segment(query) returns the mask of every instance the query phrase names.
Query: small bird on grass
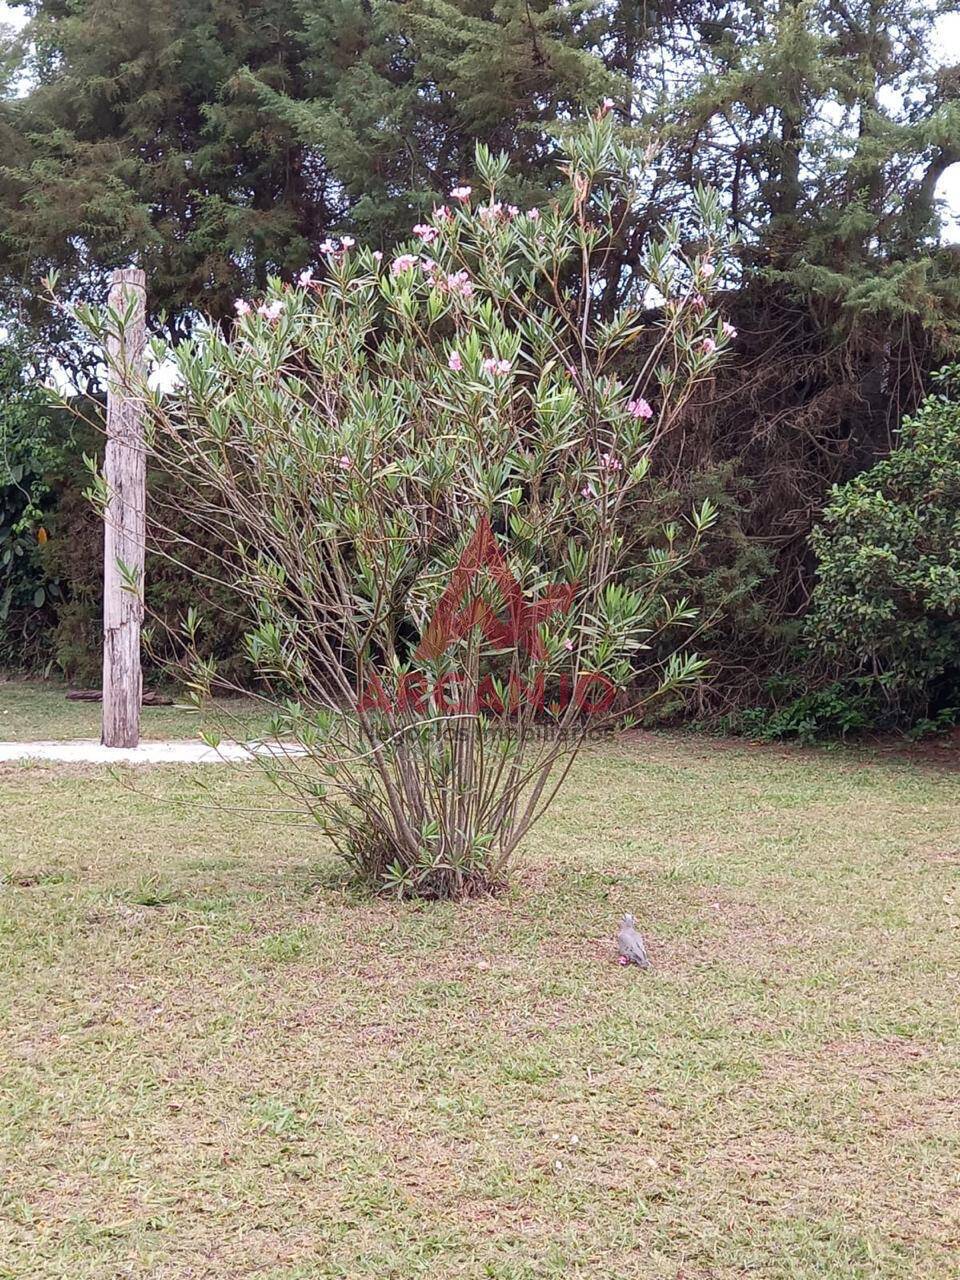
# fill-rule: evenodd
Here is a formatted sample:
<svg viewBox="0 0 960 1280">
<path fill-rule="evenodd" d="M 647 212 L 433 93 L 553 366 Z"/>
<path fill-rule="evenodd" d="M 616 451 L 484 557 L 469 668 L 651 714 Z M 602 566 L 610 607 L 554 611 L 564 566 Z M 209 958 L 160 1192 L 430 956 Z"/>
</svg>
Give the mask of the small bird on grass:
<svg viewBox="0 0 960 1280">
<path fill-rule="evenodd" d="M 632 914 L 626 913 L 623 918 L 617 937 L 618 953 L 618 963 L 625 965 L 634 964 L 642 968 L 647 968 L 650 964 L 643 939 L 636 927 L 636 919 Z"/>
</svg>

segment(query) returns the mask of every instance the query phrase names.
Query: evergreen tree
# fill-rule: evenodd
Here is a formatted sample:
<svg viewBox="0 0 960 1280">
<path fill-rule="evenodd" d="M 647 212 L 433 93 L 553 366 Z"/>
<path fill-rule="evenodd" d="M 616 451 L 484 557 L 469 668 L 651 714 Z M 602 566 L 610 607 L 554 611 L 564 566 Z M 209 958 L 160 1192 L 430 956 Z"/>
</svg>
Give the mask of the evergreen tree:
<svg viewBox="0 0 960 1280">
<path fill-rule="evenodd" d="M 508 152 L 532 193 L 551 170 L 550 128 L 608 93 L 635 134 L 665 139 L 646 215 L 625 232 L 610 288 L 625 282 L 638 243 L 668 214 L 682 214 L 691 181 L 705 181 L 725 193 L 742 238 L 745 279 L 786 287 L 779 295 L 838 305 L 843 319 L 880 314 L 910 319 L 942 337 L 958 307 L 956 271 L 936 245 L 935 185 L 946 166 L 960 159 L 958 74 L 931 70 L 928 45 L 939 0 L 735 0 L 725 4 L 672 0 L 641 6 L 632 0 L 170 0 L 18 0 L 33 15 L 21 49 L 30 92 L 2 102 L 3 165 L 0 171 L 0 275 L 26 282 L 56 265 L 83 288 L 106 266 L 137 255 L 150 274 L 153 304 L 180 318 L 199 306 L 225 316 L 237 291 L 310 261 L 329 232 L 351 228 L 385 246 L 468 171 L 476 139 Z"/>
<path fill-rule="evenodd" d="M 721 617 L 709 640 L 718 659 L 742 674 L 745 698 L 759 697 L 758 672 L 795 669 L 797 621 L 808 605 L 812 571 L 807 535 L 833 484 L 842 483 L 891 449 L 902 414 L 914 411 L 927 388 L 930 370 L 956 354 L 960 337 L 960 281 L 955 250 L 941 244 L 934 192 L 940 176 L 958 157 L 960 110 L 958 69 L 935 69 L 931 55 L 933 25 L 940 7 L 934 0 L 782 0 L 778 3 L 701 5 L 692 25 L 670 24 L 672 42 L 656 76 L 641 79 L 643 119 L 668 123 L 648 216 L 685 215 L 684 184 L 703 180 L 723 191 L 740 238 L 740 270 L 728 280 L 740 351 L 676 434 L 667 478 L 682 493 L 692 485 L 723 500 L 726 538 L 715 544 L 702 588 L 712 593 L 704 611 Z M 738 660 L 745 648 L 756 656 L 746 669 Z M 629 264 L 634 246 L 625 242 L 623 264 Z"/>
<path fill-rule="evenodd" d="M 343 188 L 344 207 L 355 229 L 381 243 L 408 233 L 410 217 L 444 199 L 451 186 L 472 169 L 476 140 L 508 153 L 525 178 L 513 187 L 515 193 L 549 173 L 554 150 L 544 134 L 558 119 L 567 118 L 585 101 L 595 102 L 612 88 L 613 80 L 587 46 L 594 33 L 591 16 L 597 9 L 596 0 L 567 4 L 554 0 L 370 0 L 297 0 L 308 78 L 306 99 L 277 90 L 257 76 L 250 83 L 265 111 L 282 121 L 303 142 L 323 156 Z"/>
<path fill-rule="evenodd" d="M 106 267 L 134 259 L 148 271 L 153 312 L 166 312 L 174 329 L 188 325 L 197 309 L 224 318 L 237 294 L 309 262 L 331 230 L 355 226 L 383 242 L 409 230 L 410 215 L 442 195 L 469 166 L 477 137 L 509 151 L 531 177 L 550 156 L 541 130 L 584 98 L 595 99 L 609 80 L 600 62 L 583 50 L 591 4 L 564 5 L 557 0 L 417 0 L 409 5 L 387 0 L 137 0 L 36 0 L 19 48 L 30 92 L 4 101 L 0 125 L 11 137 L 0 173 L 0 272 L 11 295 L 56 267 L 68 292 L 95 292 Z"/>
<path fill-rule="evenodd" d="M 179 324 L 199 307 L 224 315 L 241 279 L 264 282 L 267 274 L 306 257 L 315 222 L 328 219 L 329 176 L 307 161 L 303 147 L 278 120 L 268 118 L 235 85 L 239 70 L 248 67 L 279 89 L 293 89 L 299 78 L 300 53 L 287 30 L 285 0 L 226 5 L 210 0 L 139 0 L 136 4 L 94 0 L 79 5 L 61 0 L 40 0 L 24 33 L 30 92 L 5 104 L 5 119 L 19 139 L 0 176 L 0 266 L 14 281 L 29 284 L 55 266 L 76 290 L 93 289 L 108 266 L 136 259 L 149 273 L 151 303 Z"/>
</svg>

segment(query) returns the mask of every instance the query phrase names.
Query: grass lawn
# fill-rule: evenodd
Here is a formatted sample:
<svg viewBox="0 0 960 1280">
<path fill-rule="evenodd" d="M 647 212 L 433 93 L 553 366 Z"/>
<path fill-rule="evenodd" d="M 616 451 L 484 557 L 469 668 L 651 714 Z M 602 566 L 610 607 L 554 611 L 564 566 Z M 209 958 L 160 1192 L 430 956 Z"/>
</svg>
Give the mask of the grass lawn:
<svg viewBox="0 0 960 1280">
<path fill-rule="evenodd" d="M 551 816 L 528 842 L 509 897 L 455 907 L 360 902 L 347 890 L 311 829 L 247 811 L 273 802 L 256 772 L 208 768 L 225 811 L 200 806 L 187 772 L 0 767 L 0 969 L 0 1128 L 5 1152 L 0 1207 L 0 1277 L 310 1280 L 353 1278 L 669 1280 L 945 1279 L 960 1274 L 960 814 L 957 773 L 919 759 L 779 751 L 657 735 L 590 749 Z M 614 965 L 609 939 L 624 908 L 639 915 L 655 962 L 647 974 Z M 29 721 L 47 736 L 74 736 L 61 703 Z"/>
<path fill-rule="evenodd" d="M 102 706 L 98 703 L 66 701 L 67 686 L 54 682 L 21 682 L 0 680 L 0 741 L 16 742 L 33 740 L 100 739 Z M 141 737 L 147 740 L 178 739 L 196 739 L 206 720 L 184 701 L 170 706 L 143 706 L 141 716 Z M 224 725 L 233 733 L 234 722 L 247 727 L 254 733 L 266 731 L 267 718 L 258 714 L 258 705 L 251 699 L 231 698 L 220 700 L 219 705 L 229 716 Z"/>
</svg>

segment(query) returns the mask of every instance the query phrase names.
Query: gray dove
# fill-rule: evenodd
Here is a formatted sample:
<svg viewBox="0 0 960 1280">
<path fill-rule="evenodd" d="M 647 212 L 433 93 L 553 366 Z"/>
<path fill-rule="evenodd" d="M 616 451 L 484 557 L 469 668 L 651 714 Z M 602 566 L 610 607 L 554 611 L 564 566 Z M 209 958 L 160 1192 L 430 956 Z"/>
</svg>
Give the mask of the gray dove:
<svg viewBox="0 0 960 1280">
<path fill-rule="evenodd" d="M 649 961 L 643 939 L 636 927 L 636 919 L 632 914 L 626 913 L 623 918 L 617 938 L 619 957 L 619 964 L 634 964 L 642 968 L 649 968 Z"/>
</svg>

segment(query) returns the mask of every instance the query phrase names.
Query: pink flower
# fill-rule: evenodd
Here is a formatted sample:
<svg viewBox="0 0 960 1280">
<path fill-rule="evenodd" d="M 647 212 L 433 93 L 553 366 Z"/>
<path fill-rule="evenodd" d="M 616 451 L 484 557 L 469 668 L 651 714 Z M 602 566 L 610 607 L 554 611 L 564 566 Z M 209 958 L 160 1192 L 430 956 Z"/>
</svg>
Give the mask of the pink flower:
<svg viewBox="0 0 960 1280">
<path fill-rule="evenodd" d="M 696 293 L 690 296 L 689 303 L 694 310 L 701 311 L 705 309 L 706 305 L 706 301 L 702 294 Z"/>
<path fill-rule="evenodd" d="M 352 468 L 353 464 L 352 460 L 348 454 L 342 454 L 337 463 L 342 470 L 349 470 Z"/>
<path fill-rule="evenodd" d="M 298 284 L 304 288 L 309 287 L 313 282 L 313 273 L 311 268 L 306 268 L 298 275 Z"/>
<path fill-rule="evenodd" d="M 709 261 L 704 261 L 700 266 L 700 275 L 705 279 L 710 279 L 715 273 L 715 266 Z"/>
<path fill-rule="evenodd" d="M 540 220 L 541 212 L 539 208 L 533 208 L 527 211 L 526 216 L 530 220 L 535 222 Z"/>
<path fill-rule="evenodd" d="M 460 355 L 457 351 L 453 351 L 450 355 L 448 361 L 448 367 L 455 372 L 460 372 L 463 367 L 462 359 Z"/>
<path fill-rule="evenodd" d="M 411 254 L 403 254 L 397 256 L 393 261 L 391 265 L 391 274 L 397 276 L 405 273 L 413 268 L 416 264 L 418 260 L 416 256 Z"/>
<path fill-rule="evenodd" d="M 481 206 L 478 212 L 481 220 L 486 221 L 494 220 L 500 216 L 503 207 L 501 202 L 491 202 L 493 203 Z"/>
<path fill-rule="evenodd" d="M 738 331 L 733 325 L 725 321 L 722 326 L 722 332 L 725 337 L 731 340 L 736 339 Z"/>
<path fill-rule="evenodd" d="M 592 485 L 588 484 L 581 489 L 581 496 L 585 498 L 590 498 L 596 495 Z"/>
<path fill-rule="evenodd" d="M 573 640 L 569 638 L 566 638 L 563 643 L 564 648 L 568 651 L 572 651 L 575 647 Z"/>
<path fill-rule="evenodd" d="M 427 276 L 431 275 L 437 270 L 437 264 L 434 259 L 427 258 L 422 261 L 422 269 Z"/>
<path fill-rule="evenodd" d="M 465 202 L 471 194 L 472 190 L 471 186 L 458 186 L 451 190 L 450 197 L 461 202 Z"/>
<path fill-rule="evenodd" d="M 451 216 L 451 211 L 448 206 L 444 204 L 438 207 L 435 207 L 432 215 L 435 222 L 443 222 L 449 220 Z"/>
<path fill-rule="evenodd" d="M 341 240 L 341 244 L 344 251 L 347 251 L 355 245 L 355 240 L 352 236 L 344 235 Z"/>
<path fill-rule="evenodd" d="M 383 255 L 382 251 L 376 250 L 372 252 L 372 256 L 375 262 L 380 263 L 382 260 L 384 255 Z"/>
<path fill-rule="evenodd" d="M 284 308 L 284 303 L 278 299 L 271 302 L 262 304 L 258 309 L 258 314 L 270 322 L 276 321 L 282 313 Z"/>
<path fill-rule="evenodd" d="M 638 399 L 629 401 L 627 407 L 630 414 L 635 418 L 648 420 L 653 417 L 653 412 L 652 408 L 646 400 L 642 397 Z"/>
<path fill-rule="evenodd" d="M 324 254 L 332 254 L 337 252 L 337 242 L 328 237 L 319 245 L 319 251 Z"/>
<path fill-rule="evenodd" d="M 515 205 L 511 204 L 507 206 L 507 213 L 510 218 L 515 218 L 520 213 L 519 208 Z"/>
<path fill-rule="evenodd" d="M 702 340 L 701 348 L 704 354 L 709 355 L 713 353 L 716 349 L 716 341 L 708 336 Z"/>
<path fill-rule="evenodd" d="M 492 357 L 484 360 L 482 365 L 483 371 L 497 375 L 504 375 L 511 371 L 511 364 L 508 360 Z"/>
<path fill-rule="evenodd" d="M 485 372 L 494 373 L 497 367 L 497 360 L 494 358 L 486 358 L 482 364 L 482 368 Z"/>
<path fill-rule="evenodd" d="M 245 299 L 237 298 L 234 303 L 234 308 L 238 317 L 243 317 L 249 315 L 252 309 L 250 304 Z"/>
<path fill-rule="evenodd" d="M 617 959 L 617 963 L 622 966 L 625 966 L 629 964 L 629 961 L 627 957 L 623 955 L 619 955 Z"/>
<path fill-rule="evenodd" d="M 566 373 L 571 377 L 576 378 L 577 374 L 576 368 L 569 364 L 565 366 Z"/>
<path fill-rule="evenodd" d="M 473 285 L 466 270 L 446 275 L 444 286 L 448 291 L 466 299 L 470 298 L 473 294 Z"/>
<path fill-rule="evenodd" d="M 611 471 L 618 471 L 622 469 L 622 462 L 618 459 L 610 452 L 606 452 L 601 457 L 601 466 L 605 469 Z"/>
<path fill-rule="evenodd" d="M 603 101 L 602 105 L 608 111 L 612 109 L 614 105 L 613 99 L 606 97 Z"/>
<path fill-rule="evenodd" d="M 412 231 L 423 243 L 429 244 L 436 240 L 438 233 L 435 227 L 428 224 L 421 223 L 413 226 Z"/>
<path fill-rule="evenodd" d="M 511 370 L 511 363 L 505 359 L 501 359 L 497 362 L 496 369 L 496 373 L 503 375 L 508 374 Z"/>
</svg>

